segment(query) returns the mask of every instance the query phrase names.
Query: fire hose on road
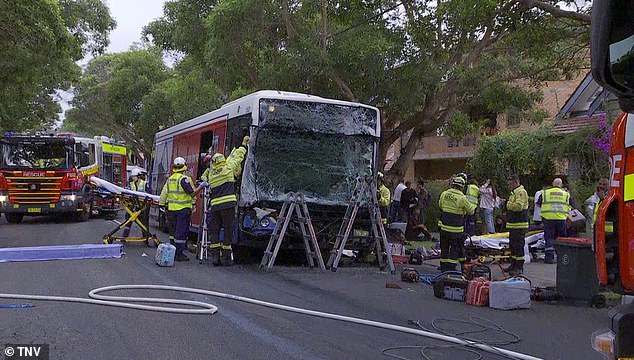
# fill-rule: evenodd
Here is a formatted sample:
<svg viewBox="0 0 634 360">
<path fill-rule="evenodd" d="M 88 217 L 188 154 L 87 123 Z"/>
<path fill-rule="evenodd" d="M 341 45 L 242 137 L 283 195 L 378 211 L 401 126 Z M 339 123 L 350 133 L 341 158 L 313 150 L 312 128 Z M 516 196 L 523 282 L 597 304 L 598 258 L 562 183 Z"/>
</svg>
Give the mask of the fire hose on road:
<svg viewBox="0 0 634 360">
<path fill-rule="evenodd" d="M 186 314 L 214 314 L 219 310 L 216 306 L 208 303 L 196 301 L 168 298 L 131 297 L 104 295 L 100 293 L 118 290 L 159 290 L 183 292 L 223 298 L 295 313 L 346 322 L 416 335 L 478 349 L 492 353 L 509 357 L 513 359 L 530 360 L 539 360 L 539 358 L 524 354 L 458 338 L 418 329 L 370 320 L 289 306 L 231 294 L 201 289 L 183 287 L 159 285 L 114 285 L 94 289 L 89 292 L 89 298 L 40 295 L 12 294 L 0 294 L 0 298 L 11 299 L 71 302 L 110 306 L 152 311 Z M 175 308 L 153 305 L 135 304 L 139 302 L 190 306 L 196 308 Z"/>
</svg>

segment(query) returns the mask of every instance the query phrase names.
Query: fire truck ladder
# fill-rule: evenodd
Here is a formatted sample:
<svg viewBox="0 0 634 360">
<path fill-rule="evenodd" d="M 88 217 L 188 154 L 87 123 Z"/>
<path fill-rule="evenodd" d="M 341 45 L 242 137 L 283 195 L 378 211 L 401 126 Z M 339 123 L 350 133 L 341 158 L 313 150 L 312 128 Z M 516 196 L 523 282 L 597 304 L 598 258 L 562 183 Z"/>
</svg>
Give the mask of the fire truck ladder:
<svg viewBox="0 0 634 360">
<path fill-rule="evenodd" d="M 375 241 L 375 248 L 377 261 L 381 270 L 385 270 L 385 263 L 383 257 L 384 252 L 387 256 L 387 262 L 391 273 L 394 273 L 394 265 L 382 220 L 378 204 L 376 188 L 375 184 L 370 177 L 365 178 L 358 178 L 354 191 L 350 200 L 339 231 L 329 257 L 327 267 L 334 272 L 336 271 L 340 260 L 353 227 L 362 199 L 364 198 L 368 200 L 368 208 L 370 216 L 372 235 Z"/>
<path fill-rule="evenodd" d="M 287 194 L 287 199 L 283 204 L 274 230 L 263 256 L 260 266 L 268 271 L 273 267 L 275 261 L 289 225 L 294 213 L 296 214 L 304 243 L 307 261 L 310 267 L 315 267 L 315 259 L 321 270 L 325 271 L 325 266 L 318 243 L 309 213 L 307 205 L 302 194 L 299 192 L 294 194 L 292 193 Z"/>
</svg>

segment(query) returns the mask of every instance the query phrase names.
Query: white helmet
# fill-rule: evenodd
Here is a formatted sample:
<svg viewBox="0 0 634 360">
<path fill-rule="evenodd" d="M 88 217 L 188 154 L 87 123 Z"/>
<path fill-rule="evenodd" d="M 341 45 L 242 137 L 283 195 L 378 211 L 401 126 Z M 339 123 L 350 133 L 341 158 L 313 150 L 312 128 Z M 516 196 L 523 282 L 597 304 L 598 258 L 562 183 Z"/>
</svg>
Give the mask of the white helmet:
<svg viewBox="0 0 634 360">
<path fill-rule="evenodd" d="M 182 157 L 178 157 L 174 159 L 174 165 L 177 166 L 181 166 L 186 165 L 186 160 Z"/>
<path fill-rule="evenodd" d="M 137 168 L 134 168 L 131 172 L 131 176 L 137 176 L 141 174 L 141 170 Z"/>
</svg>

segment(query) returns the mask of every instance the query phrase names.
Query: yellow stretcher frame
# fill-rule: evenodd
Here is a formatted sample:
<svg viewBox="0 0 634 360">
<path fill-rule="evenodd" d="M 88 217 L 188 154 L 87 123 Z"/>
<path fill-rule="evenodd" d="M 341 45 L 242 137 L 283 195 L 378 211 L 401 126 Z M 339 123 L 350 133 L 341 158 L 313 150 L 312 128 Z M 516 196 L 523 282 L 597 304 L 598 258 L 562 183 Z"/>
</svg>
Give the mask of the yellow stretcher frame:
<svg viewBox="0 0 634 360">
<path fill-rule="evenodd" d="M 127 220 L 120 224 L 103 238 L 104 244 L 111 244 L 116 241 L 123 243 L 132 242 L 145 242 L 147 247 L 151 247 L 152 243 L 156 247 L 161 243 L 157 236 L 149 231 L 149 224 L 144 224 L 142 220 L 142 216 L 145 211 L 149 211 L 152 204 L 151 198 L 147 197 L 143 199 L 137 196 L 118 194 L 116 196 L 120 197 L 120 203 L 129 216 Z M 126 237 L 114 235 L 118 232 L 126 228 L 130 224 L 135 224 L 142 230 L 142 236 L 138 237 Z"/>
</svg>

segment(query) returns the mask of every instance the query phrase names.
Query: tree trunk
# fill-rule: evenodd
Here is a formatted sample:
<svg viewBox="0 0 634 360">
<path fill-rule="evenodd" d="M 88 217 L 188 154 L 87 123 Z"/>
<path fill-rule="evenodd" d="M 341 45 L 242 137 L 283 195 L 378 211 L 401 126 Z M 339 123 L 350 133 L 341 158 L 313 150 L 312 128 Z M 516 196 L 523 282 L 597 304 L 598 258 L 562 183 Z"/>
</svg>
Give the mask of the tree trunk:
<svg viewBox="0 0 634 360">
<path fill-rule="evenodd" d="M 402 153 L 398 158 L 389 171 L 390 174 L 397 174 L 400 176 L 404 176 L 411 165 L 413 157 L 418 147 L 420 141 L 421 135 L 423 131 L 419 127 L 413 131 L 404 148 Z"/>
</svg>

